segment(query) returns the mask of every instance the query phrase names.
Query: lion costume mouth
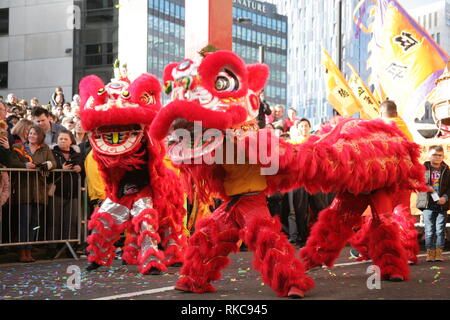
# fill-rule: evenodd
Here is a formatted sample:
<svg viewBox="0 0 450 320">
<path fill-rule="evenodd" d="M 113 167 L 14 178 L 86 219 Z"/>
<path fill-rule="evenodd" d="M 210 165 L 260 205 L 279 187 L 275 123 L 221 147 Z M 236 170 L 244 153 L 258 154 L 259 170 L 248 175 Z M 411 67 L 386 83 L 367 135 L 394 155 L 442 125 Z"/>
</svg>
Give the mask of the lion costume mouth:
<svg viewBox="0 0 450 320">
<path fill-rule="evenodd" d="M 127 153 L 135 149 L 142 139 L 144 134 L 143 126 L 136 124 L 131 125 L 115 126 L 106 126 L 100 127 L 91 133 L 90 138 L 92 146 L 100 153 L 108 155 L 119 155 Z"/>
<path fill-rule="evenodd" d="M 223 144 L 224 134 L 219 130 L 212 130 L 198 125 L 183 118 L 179 118 L 174 121 L 171 126 L 168 133 L 168 153 L 172 161 L 176 162 L 185 162 L 186 160 L 195 159 L 210 154 Z"/>
</svg>

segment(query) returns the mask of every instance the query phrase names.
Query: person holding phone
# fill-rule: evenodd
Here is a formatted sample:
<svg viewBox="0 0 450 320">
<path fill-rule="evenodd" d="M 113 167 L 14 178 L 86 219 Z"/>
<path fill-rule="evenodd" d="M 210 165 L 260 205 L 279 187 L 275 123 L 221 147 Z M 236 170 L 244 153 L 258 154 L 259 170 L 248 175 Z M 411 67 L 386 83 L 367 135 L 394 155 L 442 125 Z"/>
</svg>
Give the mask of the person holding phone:
<svg viewBox="0 0 450 320">
<path fill-rule="evenodd" d="M 429 188 L 428 192 L 420 192 L 417 199 L 417 208 L 423 210 L 423 215 L 425 227 L 425 245 L 427 252 L 426 261 L 431 262 L 444 260 L 442 253 L 445 245 L 445 231 L 447 216 L 447 212 L 449 208 L 450 184 L 450 173 L 448 165 L 444 161 L 444 150 L 442 146 L 434 145 L 429 148 L 429 160 L 423 164 L 426 168 L 425 177 Z"/>
<path fill-rule="evenodd" d="M 27 173 L 20 172 L 15 182 L 16 191 L 14 194 L 16 198 L 14 202 L 19 204 L 19 242 L 35 242 L 38 238 L 38 232 L 40 228 L 40 216 L 44 214 L 44 205 L 48 202 L 47 193 L 43 189 L 46 184 L 46 174 L 38 174 L 33 172 Z M 48 146 L 44 143 L 45 133 L 43 129 L 37 125 L 33 125 L 29 131 L 27 142 L 14 145 L 10 164 L 12 168 L 38 169 L 43 173 L 56 167 L 56 162 L 52 152 Z M 35 261 L 31 255 L 31 245 L 19 247 L 19 262 L 33 262 Z"/>
<path fill-rule="evenodd" d="M 52 214 L 49 218 L 51 225 L 49 229 L 52 231 L 51 238 L 57 240 L 76 239 L 77 235 L 78 219 L 78 195 L 81 187 L 79 184 L 79 176 L 83 171 L 83 159 L 72 132 L 66 129 L 62 129 L 57 135 L 56 139 L 57 143 L 53 148 L 53 152 L 57 165 L 57 169 L 67 170 L 68 172 L 55 174 L 55 180 L 49 182 L 55 185 L 53 200 L 50 207 L 53 207 Z"/>
</svg>

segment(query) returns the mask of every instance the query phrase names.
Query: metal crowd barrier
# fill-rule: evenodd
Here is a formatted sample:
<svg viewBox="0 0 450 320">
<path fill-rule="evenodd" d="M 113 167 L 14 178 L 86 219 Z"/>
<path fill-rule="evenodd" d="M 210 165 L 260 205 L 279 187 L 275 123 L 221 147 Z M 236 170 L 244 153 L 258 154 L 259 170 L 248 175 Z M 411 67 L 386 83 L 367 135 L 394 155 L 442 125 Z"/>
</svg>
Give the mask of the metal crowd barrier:
<svg viewBox="0 0 450 320">
<path fill-rule="evenodd" d="M 2 207 L 0 218 L 0 247 L 11 246 L 20 246 L 44 244 L 53 244 L 64 243 L 70 251 L 74 258 L 79 259 L 71 245 L 75 243 L 84 243 L 87 236 L 87 212 L 86 205 L 82 207 L 82 200 L 86 199 L 86 192 L 82 192 L 81 175 L 70 170 L 63 170 L 57 169 L 49 171 L 46 177 L 38 170 L 34 169 L 0 168 L 0 173 L 7 172 L 10 184 L 10 194 L 7 201 Z M 43 194 L 48 200 L 39 206 L 32 203 L 35 197 Z M 65 246 L 57 253 L 57 258 L 65 248 Z M 73 197 L 60 196 L 67 193 Z M 30 214 L 30 208 L 34 210 L 35 214 Z M 53 195 L 50 189 L 54 189 Z M 82 222 L 84 227 L 82 233 Z"/>
</svg>

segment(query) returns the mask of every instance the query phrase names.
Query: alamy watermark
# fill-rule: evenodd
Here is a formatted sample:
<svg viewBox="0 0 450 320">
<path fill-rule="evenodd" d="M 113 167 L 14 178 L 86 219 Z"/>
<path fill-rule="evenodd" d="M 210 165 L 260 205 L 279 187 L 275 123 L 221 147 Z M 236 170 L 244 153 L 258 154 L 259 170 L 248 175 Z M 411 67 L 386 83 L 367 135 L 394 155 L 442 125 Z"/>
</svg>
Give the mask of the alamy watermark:
<svg viewBox="0 0 450 320">
<path fill-rule="evenodd" d="M 67 287 L 71 290 L 77 290 L 81 289 L 81 271 L 79 266 L 75 265 L 71 265 L 67 267 L 66 273 L 70 274 L 66 282 Z"/>
<path fill-rule="evenodd" d="M 75 5 L 69 5 L 66 10 L 66 12 L 68 15 L 66 22 L 66 24 L 67 28 L 71 30 L 75 29 L 77 30 L 81 29 L 81 10 L 79 6 Z"/>
<path fill-rule="evenodd" d="M 370 265 L 366 270 L 366 274 L 371 274 L 367 280 L 366 285 L 367 283 L 367 288 L 370 290 L 377 289 L 381 289 L 381 271 L 379 266 L 374 265 Z"/>
<path fill-rule="evenodd" d="M 271 133 L 265 130 L 245 131 L 241 129 L 235 130 L 231 129 L 221 130 L 213 128 L 203 130 L 201 121 L 195 121 L 193 130 L 189 130 L 182 128 L 175 129 L 171 135 L 171 139 L 177 142 L 177 148 L 174 152 L 179 160 L 171 159 L 178 164 L 205 164 L 209 165 L 216 164 L 259 164 L 261 167 L 261 175 L 275 175 L 279 170 L 280 147 L 278 138 Z"/>
</svg>

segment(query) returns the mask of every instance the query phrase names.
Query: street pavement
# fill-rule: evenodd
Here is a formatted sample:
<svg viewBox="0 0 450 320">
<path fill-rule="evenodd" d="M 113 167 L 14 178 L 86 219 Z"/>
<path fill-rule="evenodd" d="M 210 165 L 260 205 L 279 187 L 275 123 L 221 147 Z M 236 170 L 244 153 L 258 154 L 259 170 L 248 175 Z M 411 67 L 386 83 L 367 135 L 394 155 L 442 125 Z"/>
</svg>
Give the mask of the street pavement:
<svg viewBox="0 0 450 320">
<path fill-rule="evenodd" d="M 7 263 L 0 264 L 0 300 L 88 300 L 93 299 L 112 300 L 200 300 L 204 301 L 225 300 L 291 300 L 286 298 L 280 298 L 262 282 L 261 277 L 252 267 L 253 254 L 249 252 L 240 252 L 230 255 L 231 263 L 223 272 L 222 280 L 213 282 L 218 291 L 214 293 L 198 294 L 180 292 L 173 289 L 178 277 L 179 268 L 170 268 L 168 272 L 162 275 L 140 275 L 136 266 L 123 266 L 120 260 L 115 260 L 112 267 L 104 267 L 89 273 L 83 270 L 87 265 L 86 257 L 77 261 L 73 259 L 41 260 L 31 264 Z M 367 272 L 370 262 L 359 263 L 349 258 L 349 247 L 345 247 L 333 269 L 320 268 L 312 270 L 308 273 L 315 281 L 315 288 L 308 292 L 304 300 L 450 300 L 450 254 L 446 253 L 444 262 L 425 262 L 424 252 L 422 250 L 418 265 L 411 266 L 411 281 L 395 282 L 381 281 L 379 289 L 369 289 L 367 283 L 370 276 Z M 76 270 L 80 270 L 79 290 L 76 287 Z"/>
</svg>

